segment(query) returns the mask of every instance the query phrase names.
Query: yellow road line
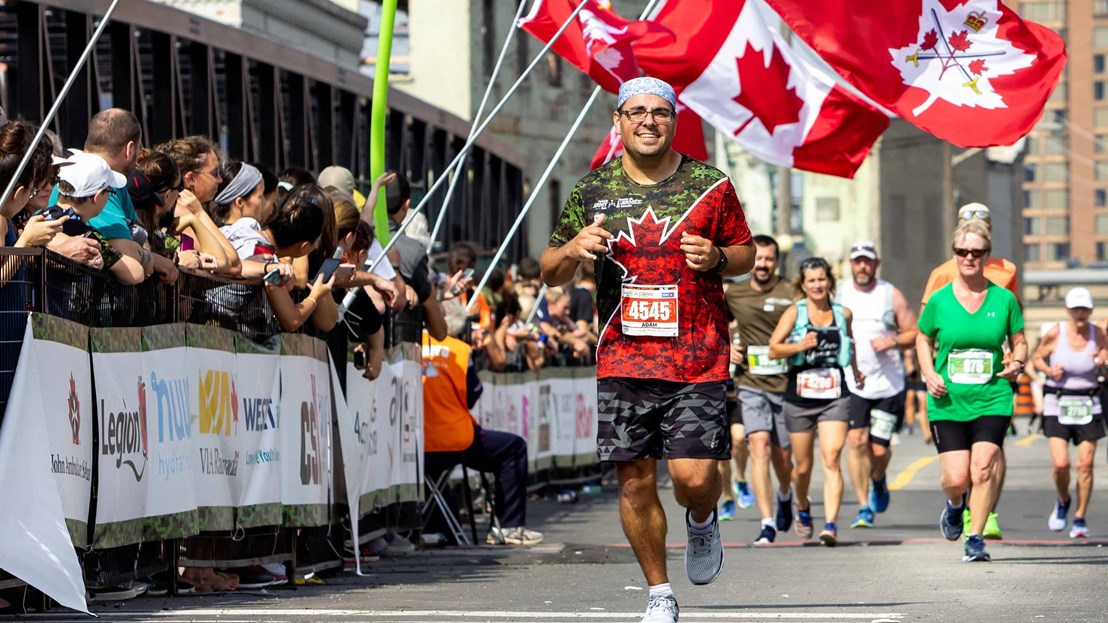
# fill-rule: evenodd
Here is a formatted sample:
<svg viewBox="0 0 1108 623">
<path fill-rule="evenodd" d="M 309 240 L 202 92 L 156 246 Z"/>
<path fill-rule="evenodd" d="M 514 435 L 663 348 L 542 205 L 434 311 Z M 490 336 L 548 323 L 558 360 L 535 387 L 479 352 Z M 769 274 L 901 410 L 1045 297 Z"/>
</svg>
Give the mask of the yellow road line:
<svg viewBox="0 0 1108 623">
<path fill-rule="evenodd" d="M 889 490 L 898 490 L 908 485 L 912 478 L 921 470 L 932 463 L 938 460 L 938 455 L 918 459 L 902 470 L 888 487 Z"/>
<path fill-rule="evenodd" d="M 1037 433 L 1033 433 L 1015 442 L 1015 445 L 1022 447 L 1028 447 L 1034 442 L 1042 436 Z"/>
</svg>

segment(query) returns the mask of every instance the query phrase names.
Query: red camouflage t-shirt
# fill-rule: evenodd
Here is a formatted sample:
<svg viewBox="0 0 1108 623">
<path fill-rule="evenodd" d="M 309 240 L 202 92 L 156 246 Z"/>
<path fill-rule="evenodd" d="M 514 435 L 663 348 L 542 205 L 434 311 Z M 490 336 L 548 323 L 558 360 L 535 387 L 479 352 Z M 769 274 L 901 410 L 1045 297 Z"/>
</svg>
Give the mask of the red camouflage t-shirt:
<svg viewBox="0 0 1108 623">
<path fill-rule="evenodd" d="M 605 214 L 604 228 L 615 236 L 609 243 L 609 253 L 596 261 L 597 305 L 601 331 L 597 354 L 597 378 L 620 377 L 674 381 L 690 383 L 728 380 L 729 355 L 728 314 L 720 275 L 713 272 L 700 273 L 689 268 L 680 249 L 681 232 L 704 237 L 721 247 L 746 244 L 753 240 L 732 183 L 720 170 L 685 156 L 674 174 L 656 185 L 639 185 L 626 175 L 618 158 L 583 177 L 571 192 L 549 244 L 558 247 L 573 239 L 596 215 Z M 625 335 L 622 324 L 621 291 L 624 285 L 676 286 L 678 336 L 665 337 Z"/>
</svg>

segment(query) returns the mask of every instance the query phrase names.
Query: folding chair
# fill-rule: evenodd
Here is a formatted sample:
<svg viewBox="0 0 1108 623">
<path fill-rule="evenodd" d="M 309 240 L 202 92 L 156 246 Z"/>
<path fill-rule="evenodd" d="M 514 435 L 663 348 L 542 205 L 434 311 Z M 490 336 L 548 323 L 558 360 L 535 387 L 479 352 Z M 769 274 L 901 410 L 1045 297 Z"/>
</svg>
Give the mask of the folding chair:
<svg viewBox="0 0 1108 623">
<path fill-rule="evenodd" d="M 425 475 L 424 480 L 428 493 L 421 509 L 421 516 L 425 524 L 433 510 L 437 507 L 456 542 L 463 545 L 472 545 L 477 542 L 477 535 L 476 522 L 472 512 L 470 512 L 470 535 L 466 534 L 460 522 L 454 513 L 445 497 L 444 493 L 449 485 L 449 480 L 455 466 L 461 466 L 464 496 L 467 508 L 472 508 L 472 493 L 469 485 L 468 472 L 461 458 L 461 454 L 457 452 L 458 462 L 454 465 L 443 470 L 438 476 L 433 479 L 429 475 Z M 439 453 L 427 453 L 430 455 Z"/>
</svg>

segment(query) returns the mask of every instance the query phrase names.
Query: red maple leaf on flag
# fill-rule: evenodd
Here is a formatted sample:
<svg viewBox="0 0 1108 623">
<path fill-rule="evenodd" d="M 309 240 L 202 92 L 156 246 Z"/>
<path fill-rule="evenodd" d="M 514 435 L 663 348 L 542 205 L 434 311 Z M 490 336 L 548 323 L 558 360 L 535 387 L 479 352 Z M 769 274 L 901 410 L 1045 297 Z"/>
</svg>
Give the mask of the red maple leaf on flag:
<svg viewBox="0 0 1108 623">
<path fill-rule="evenodd" d="M 751 112 L 753 116 L 732 133 L 737 137 L 752 120 L 758 119 L 770 135 L 779 126 L 798 122 L 804 102 L 788 84 L 791 69 L 775 45 L 768 64 L 764 62 L 764 53 L 755 50 L 749 43 L 743 56 L 736 58 L 741 92 L 732 100 Z"/>
<path fill-rule="evenodd" d="M 925 34 L 923 41 L 920 47 L 923 50 L 930 50 L 935 48 L 938 40 L 937 34 L 935 28 Z"/>
<path fill-rule="evenodd" d="M 680 234 L 667 232 L 670 222 L 669 217 L 658 220 L 652 208 L 648 208 L 640 219 L 627 218 L 627 231 L 620 231 L 615 239 L 609 242 L 610 256 L 624 271 L 624 277 L 632 281 L 642 275 L 662 275 L 675 271 L 680 272 L 685 266 L 685 255 L 680 249 Z"/>
<path fill-rule="evenodd" d="M 972 42 L 968 40 L 967 31 L 961 31 L 951 34 L 949 41 L 952 48 L 958 51 L 963 52 L 969 49 L 972 44 Z"/>
<path fill-rule="evenodd" d="M 970 62 L 968 66 L 969 71 L 976 75 L 980 75 L 988 69 L 985 65 L 985 59 L 977 59 Z"/>
</svg>

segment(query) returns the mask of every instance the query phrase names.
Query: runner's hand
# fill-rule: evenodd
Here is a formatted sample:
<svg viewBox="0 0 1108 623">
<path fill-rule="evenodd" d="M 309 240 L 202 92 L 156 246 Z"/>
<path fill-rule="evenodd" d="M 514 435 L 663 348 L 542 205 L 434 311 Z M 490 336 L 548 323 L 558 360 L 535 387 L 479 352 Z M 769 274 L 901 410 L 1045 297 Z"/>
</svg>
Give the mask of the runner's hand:
<svg viewBox="0 0 1108 623">
<path fill-rule="evenodd" d="M 932 372 L 924 377 L 925 379 L 928 393 L 935 398 L 940 398 L 947 395 L 947 390 L 944 379 L 936 372 Z"/>
<path fill-rule="evenodd" d="M 854 376 L 856 387 L 859 389 L 864 389 L 865 381 L 865 375 L 857 370 L 854 370 Z"/>
<path fill-rule="evenodd" d="M 1005 363 L 1003 370 L 996 376 L 1013 382 L 1017 380 L 1020 373 L 1021 364 L 1018 361 L 1010 360 Z"/>
<path fill-rule="evenodd" d="M 692 269 L 699 272 L 704 272 L 714 269 L 720 260 L 715 248 L 711 241 L 702 237 L 682 232 L 680 249 L 685 253 L 687 265 Z"/>
<path fill-rule="evenodd" d="M 876 353 L 881 353 L 890 350 L 896 346 L 896 341 L 890 337 L 876 337 L 871 340 L 871 345 L 875 352 Z"/>
<path fill-rule="evenodd" d="M 605 220 L 605 215 L 599 214 L 593 223 L 582 229 L 570 243 L 572 245 L 569 252 L 569 256 L 578 260 L 597 260 L 600 253 L 606 254 L 609 250 L 606 241 L 613 238 L 613 235 L 601 227 Z"/>
<path fill-rule="evenodd" d="M 1062 380 L 1064 373 L 1063 367 L 1059 364 L 1055 364 L 1051 366 L 1050 370 L 1047 374 L 1048 377 L 1053 380 L 1058 381 Z"/>
<path fill-rule="evenodd" d="M 818 338 L 816 333 L 809 331 L 799 343 L 802 347 L 802 352 L 816 348 L 818 344 Z"/>
<path fill-rule="evenodd" d="M 730 363 L 738 365 L 745 363 L 745 344 L 737 344 L 733 342 L 730 346 Z"/>
</svg>

